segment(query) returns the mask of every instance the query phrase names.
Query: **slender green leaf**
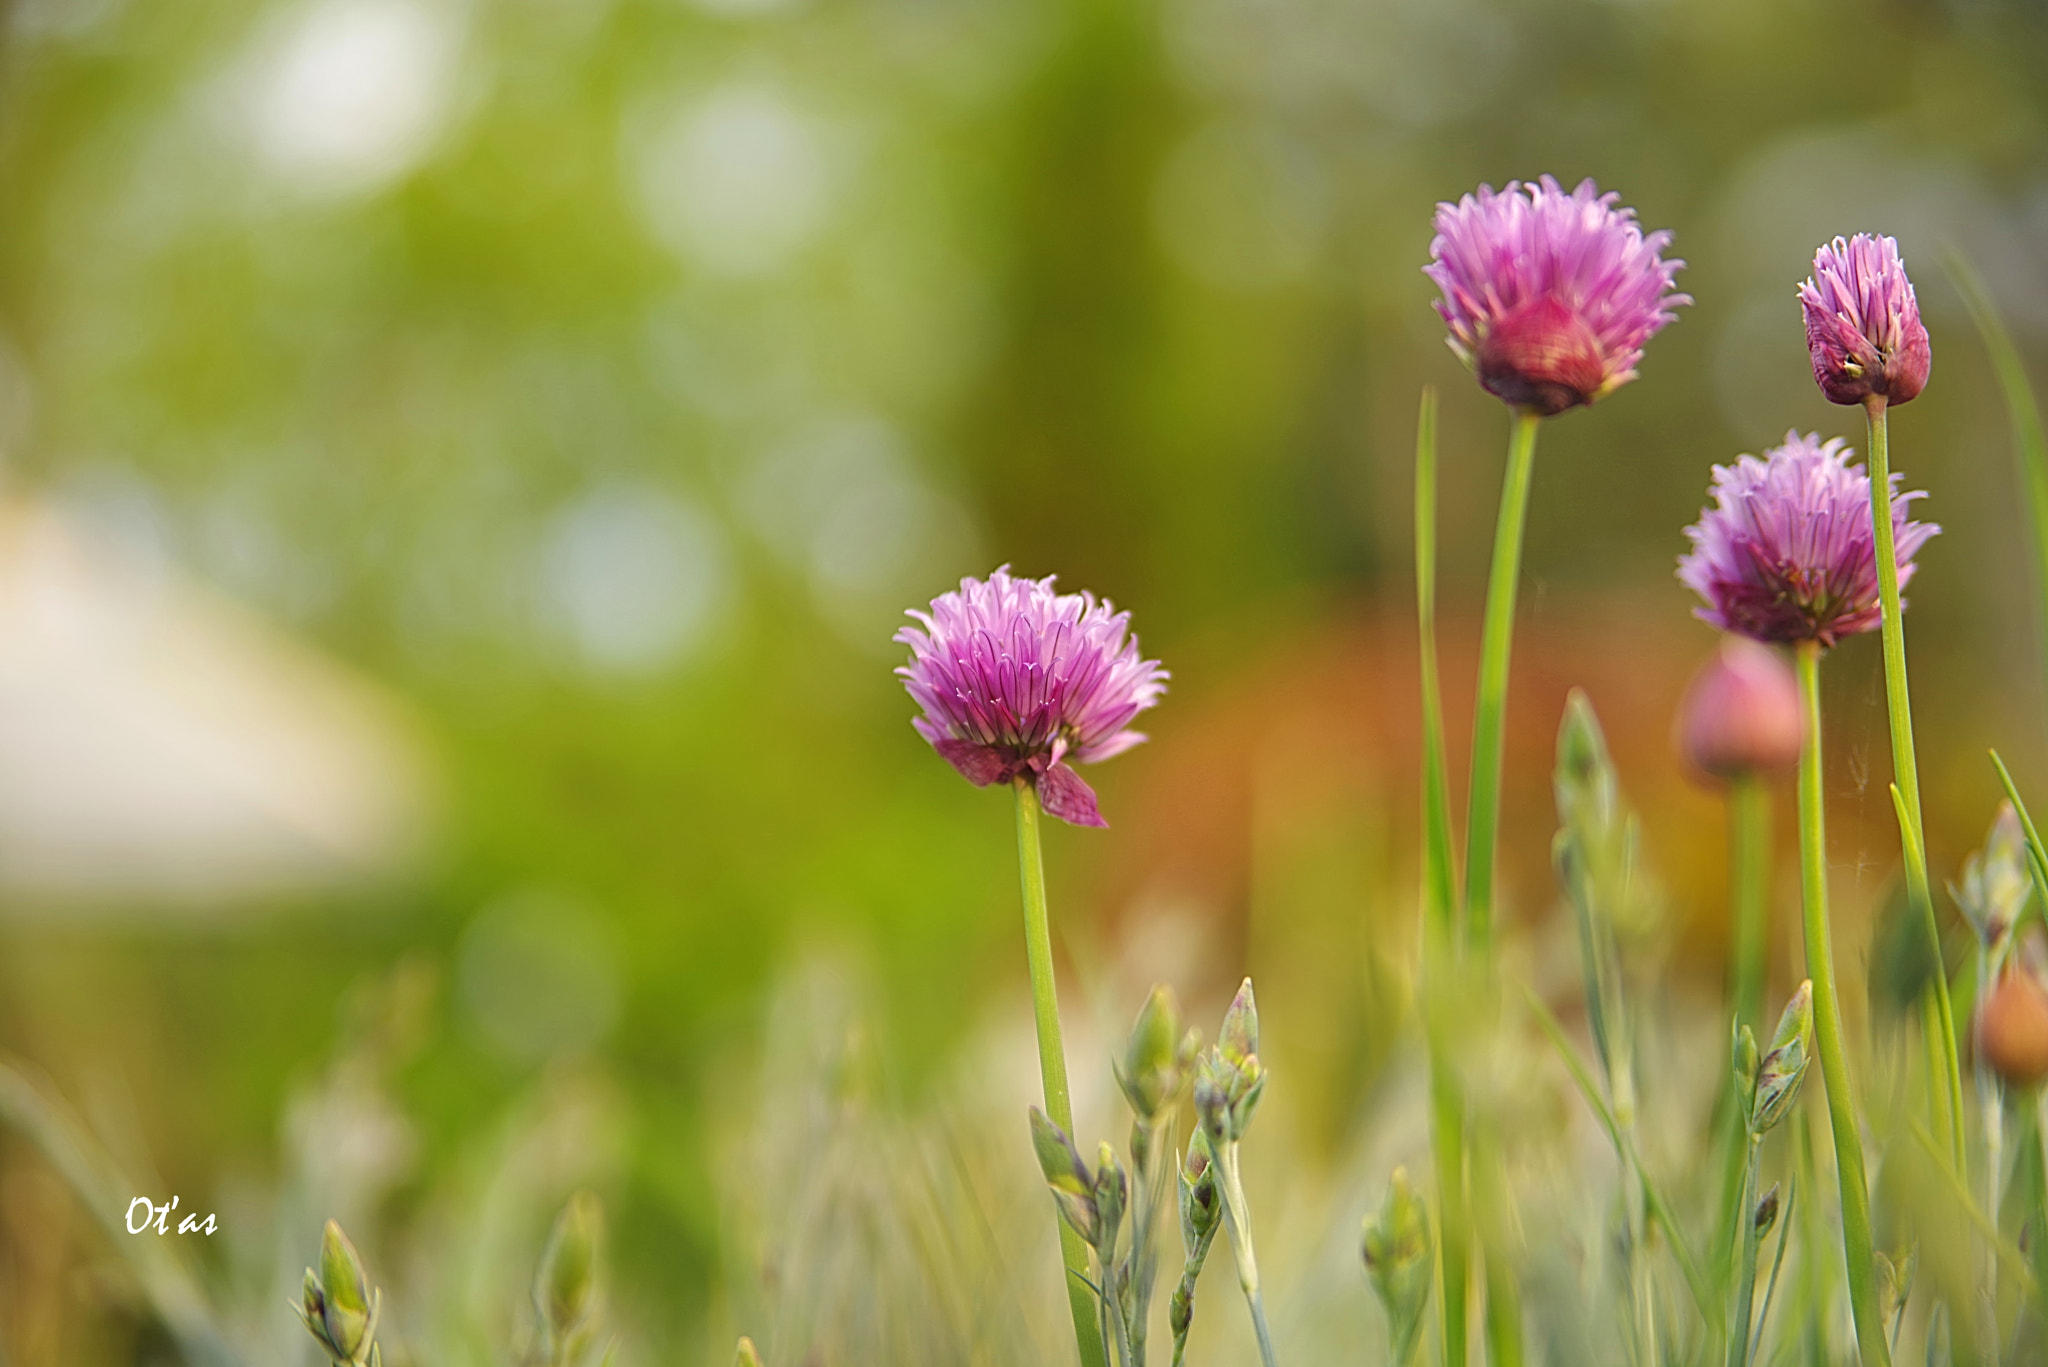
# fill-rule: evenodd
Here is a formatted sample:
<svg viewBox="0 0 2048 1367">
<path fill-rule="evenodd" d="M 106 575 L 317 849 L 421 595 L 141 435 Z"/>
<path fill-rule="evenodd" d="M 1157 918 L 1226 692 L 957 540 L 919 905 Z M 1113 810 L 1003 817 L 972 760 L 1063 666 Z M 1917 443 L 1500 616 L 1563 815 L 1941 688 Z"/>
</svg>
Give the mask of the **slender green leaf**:
<svg viewBox="0 0 2048 1367">
<path fill-rule="evenodd" d="M 2048 430 L 2044 430 L 2042 414 L 2020 356 L 1984 284 L 1969 261 L 1952 248 L 1945 255 L 1946 268 L 1968 308 L 1987 349 L 2007 405 L 2026 491 L 2040 593 L 2039 607 L 2048 622 Z M 2044 631 L 2044 644 L 2048 644 L 2048 631 Z"/>
</svg>

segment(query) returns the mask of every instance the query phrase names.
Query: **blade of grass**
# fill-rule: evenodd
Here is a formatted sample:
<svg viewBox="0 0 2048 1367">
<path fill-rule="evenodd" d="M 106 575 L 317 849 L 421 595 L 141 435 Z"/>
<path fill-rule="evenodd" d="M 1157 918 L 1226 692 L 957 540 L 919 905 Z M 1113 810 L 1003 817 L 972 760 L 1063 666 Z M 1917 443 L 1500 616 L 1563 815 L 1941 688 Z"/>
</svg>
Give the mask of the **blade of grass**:
<svg viewBox="0 0 2048 1367">
<path fill-rule="evenodd" d="M 1991 750 L 1989 755 L 1998 772 L 2004 789 L 2018 816 L 2025 834 L 2036 893 L 2036 901 L 2042 906 L 2044 914 L 2048 914 L 2048 849 L 2044 849 L 2040 836 L 2004 762 L 1996 750 Z"/>
<path fill-rule="evenodd" d="M 1751 1362 L 1758 1361 L 1766 1325 L 1768 1321 L 1785 1256 L 1799 1187 L 1795 1173 L 1788 1181 L 1785 1200 L 1779 1219 L 1778 1241 L 1761 1308 L 1756 1323 L 1749 1357 Z"/>
<path fill-rule="evenodd" d="M 1943 1175 L 1958 1205 L 1970 1222 L 1998 1253 L 1999 1257 L 2009 1263 L 2019 1274 L 2026 1290 L 2031 1291 L 2034 1285 L 2033 1273 L 2023 1252 L 2002 1234 L 1980 1208 L 1964 1182 L 1942 1160 L 1942 1150 L 1921 1120 L 1916 1117 L 1911 1120 L 1911 1129 L 1916 1140 L 1935 1161 L 1935 1166 Z"/>
<path fill-rule="evenodd" d="M 1528 1004 L 1573 1081 L 1615 1147 L 1622 1148 L 1624 1141 L 1620 1126 L 1597 1087 L 1591 1073 L 1549 1008 L 1531 991 L 1524 990 Z M 1709 1308 L 1715 1297 L 1657 1185 L 1637 1163 L 1637 1173 L 1646 1206 L 1655 1222 L 1664 1230 L 1694 1305 L 1709 1326 L 1715 1321 Z"/>
<path fill-rule="evenodd" d="M 1451 965 L 1461 939 L 1456 923 L 1456 877 L 1451 835 L 1444 730 L 1438 671 L 1435 613 L 1436 564 L 1437 398 L 1432 386 L 1421 393 L 1415 459 L 1415 549 L 1424 754 L 1423 1012 L 1430 1062 L 1432 1105 L 1432 1148 L 1439 1193 L 1438 1290 L 1444 1363 L 1449 1367 L 1466 1367 L 1470 1234 L 1465 1179 L 1465 1109 L 1461 1077 L 1452 1063 L 1440 1018 Z"/>
<path fill-rule="evenodd" d="M 2020 355 L 1980 277 L 1962 254 L 1950 247 L 1944 254 L 1946 267 L 1974 321 L 1988 352 L 2008 408 L 2027 497 L 2030 529 L 2036 560 L 2040 609 L 2048 620 L 2048 432 Z M 2044 632 L 2043 645 L 2048 648 L 2048 632 Z"/>
</svg>

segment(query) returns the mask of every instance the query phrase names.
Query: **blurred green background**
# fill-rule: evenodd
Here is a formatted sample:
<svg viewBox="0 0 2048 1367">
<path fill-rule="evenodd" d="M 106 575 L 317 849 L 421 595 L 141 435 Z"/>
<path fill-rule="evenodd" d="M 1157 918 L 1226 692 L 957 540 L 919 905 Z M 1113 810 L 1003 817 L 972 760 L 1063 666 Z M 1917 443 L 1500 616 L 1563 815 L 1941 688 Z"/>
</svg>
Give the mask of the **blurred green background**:
<svg viewBox="0 0 2048 1367">
<path fill-rule="evenodd" d="M 180 1245 L 212 1284 L 260 1287 L 307 1260 L 329 1209 L 353 1221 L 388 1287 L 436 1286 L 400 1249 L 469 1246 L 474 1303 L 495 1306 L 494 1259 L 522 1268 L 568 1186 L 592 1181 L 608 1199 L 633 1360 L 688 1359 L 733 1327 L 736 1257 L 717 1137 L 740 1124 L 786 966 L 820 957 L 863 966 L 875 1063 L 893 1096 L 945 1098 L 971 1036 L 1023 1021 L 1009 814 L 1002 795 L 972 792 L 911 733 L 890 637 L 903 609 L 1001 562 L 1112 596 L 1175 676 L 1147 746 L 1095 775 L 1113 830 L 1054 833 L 1049 854 L 1068 961 L 1113 1022 L 1156 975 L 1205 1005 L 1253 970 L 1326 1148 L 1361 1122 L 1392 1033 L 1415 904 L 1409 447 L 1418 388 L 1444 392 L 1443 567 L 1452 732 L 1462 733 L 1505 418 L 1444 349 L 1423 276 L 1434 202 L 1518 176 L 1594 177 L 1675 237 L 1695 305 L 1651 345 L 1638 384 L 1545 430 L 1530 534 L 1509 791 L 1511 899 L 1525 923 L 1549 915 L 1547 750 L 1565 687 L 1588 685 L 1670 874 L 1679 970 L 1711 989 L 1721 970 L 1720 818 L 1669 758 L 1668 707 L 1712 640 L 1670 574 L 1713 464 L 1799 428 L 1862 438 L 1811 386 L 1793 291 L 1824 237 L 1866 229 L 1900 237 L 1936 341 L 1932 387 L 1894 422 L 1894 460 L 1947 531 L 1923 555 L 1911 619 L 1935 859 L 1949 873 L 1991 816 L 1990 743 L 2048 780 L 2028 553 L 2003 409 L 1939 256 L 1952 243 L 1983 269 L 2039 374 L 2048 328 L 2048 11 L 2024 0 L 1165 0 L 10 0 L 0 42 L 0 1043 L 46 1075 L 153 1196 L 220 1210 L 242 1242 Z M 0 1360 L 149 1361 L 168 1350 L 95 1231 L 23 1140 L 0 1136 Z M 1890 874 L 1881 691 L 1867 640 L 1832 666 L 1843 897 L 1867 906 Z M 311 1351 L 272 1299 L 244 1311 L 286 1361 Z"/>
</svg>

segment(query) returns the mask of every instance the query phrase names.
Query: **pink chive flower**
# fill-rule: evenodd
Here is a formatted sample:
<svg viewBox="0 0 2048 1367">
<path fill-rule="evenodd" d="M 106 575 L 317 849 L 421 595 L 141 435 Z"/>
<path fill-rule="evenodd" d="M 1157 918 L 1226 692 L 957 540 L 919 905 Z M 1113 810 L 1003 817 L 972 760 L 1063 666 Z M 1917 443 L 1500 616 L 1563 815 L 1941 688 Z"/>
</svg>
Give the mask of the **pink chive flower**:
<svg viewBox="0 0 2048 1367">
<path fill-rule="evenodd" d="M 1038 580 L 1014 578 L 1004 565 L 983 581 L 964 578 L 959 589 L 934 599 L 928 612 L 908 612 L 920 625 L 902 628 L 893 639 L 911 648 L 911 663 L 895 670 L 924 713 L 912 725 L 940 754 L 977 787 L 1023 779 L 1033 784 L 1046 811 L 1070 824 L 1103 827 L 1093 791 L 1071 768 L 1072 761 L 1096 762 L 1121 752 L 1147 739 L 1128 725 L 1162 696 L 1168 676 L 1156 661 L 1143 659 L 1126 614 L 1088 593 L 1056 595 L 1052 577 Z"/>
<path fill-rule="evenodd" d="M 1455 203 L 1439 203 L 1427 275 L 1442 292 L 1434 307 L 1449 327 L 1451 348 L 1474 370 L 1483 388 L 1510 404 L 1549 416 L 1595 401 L 1633 379 L 1646 341 L 1675 318 L 1673 307 L 1693 301 L 1671 291 L 1682 262 L 1659 255 L 1670 242 L 1669 232 L 1642 233 L 1631 209 L 1615 208 L 1616 193 L 1601 194 L 1590 178 L 1568 194 L 1546 175 L 1533 185 L 1512 181 L 1500 194 L 1485 186 Z"/>
<path fill-rule="evenodd" d="M 1743 454 L 1732 467 L 1714 466 L 1711 491 L 1716 501 L 1686 533 L 1694 548 L 1679 560 L 1678 577 L 1706 602 L 1695 615 L 1721 629 L 1773 645 L 1812 640 L 1830 648 L 1842 637 L 1878 629 L 1881 617 L 1868 473 L 1847 463 L 1853 453 L 1839 440 L 1788 432 L 1786 442 L 1758 457 Z M 1907 505 L 1922 492 L 1897 493 L 1898 474 L 1893 473 L 1893 519 L 1899 584 L 1903 587 L 1914 574 L 1913 555 L 1940 528 L 1907 520 Z"/>
<path fill-rule="evenodd" d="M 1816 252 L 1812 275 L 1799 289 L 1815 380 L 1829 401 L 1845 405 L 1861 404 L 1874 395 L 1893 405 L 1907 403 L 1924 389 L 1931 367 L 1931 348 L 1895 238 L 1858 234 L 1846 241 L 1839 236 Z"/>
</svg>

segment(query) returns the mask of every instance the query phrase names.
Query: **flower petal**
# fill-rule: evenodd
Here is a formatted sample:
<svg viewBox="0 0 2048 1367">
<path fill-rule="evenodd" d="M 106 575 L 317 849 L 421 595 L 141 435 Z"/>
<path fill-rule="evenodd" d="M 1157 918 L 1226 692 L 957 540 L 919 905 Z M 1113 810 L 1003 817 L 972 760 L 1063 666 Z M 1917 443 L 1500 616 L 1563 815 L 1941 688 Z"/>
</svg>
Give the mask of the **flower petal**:
<svg viewBox="0 0 2048 1367">
<path fill-rule="evenodd" d="M 1100 815 L 1093 789 L 1066 764 L 1056 764 L 1049 767 L 1039 779 L 1037 792 L 1045 812 L 1071 824 L 1086 827 L 1105 828 L 1108 823 Z"/>
<path fill-rule="evenodd" d="M 932 742 L 933 748 L 971 782 L 977 786 L 987 786 L 1002 779 L 1006 765 L 1003 756 L 995 748 L 957 739 L 943 738 Z"/>
</svg>

